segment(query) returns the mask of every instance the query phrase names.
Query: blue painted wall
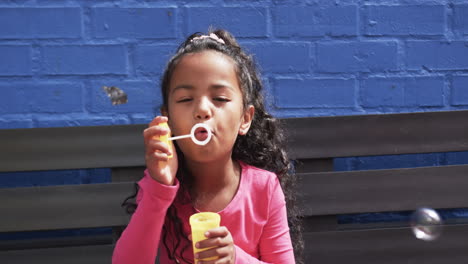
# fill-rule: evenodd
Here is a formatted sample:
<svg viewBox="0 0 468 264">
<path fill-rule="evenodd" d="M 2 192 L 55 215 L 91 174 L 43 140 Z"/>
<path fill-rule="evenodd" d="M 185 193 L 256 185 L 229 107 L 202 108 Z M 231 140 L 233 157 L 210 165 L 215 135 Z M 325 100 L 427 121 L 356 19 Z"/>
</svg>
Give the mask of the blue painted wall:
<svg viewBox="0 0 468 264">
<path fill-rule="evenodd" d="M 272 111 L 279 117 L 359 114 L 389 112 L 433 111 L 468 108 L 468 1 L 445 0 L 367 1 L 362 0 L 254 1 L 213 0 L 209 1 L 163 1 L 111 0 L 90 1 L 86 0 L 64 1 L 25 0 L 0 2 L 0 108 L 0 128 L 67 126 L 145 123 L 151 119 L 161 101 L 158 92 L 159 79 L 168 58 L 183 38 L 195 31 L 206 31 L 210 25 L 223 27 L 231 31 L 247 49 L 254 53 L 259 64 L 268 90 Z M 100 88 L 105 85 L 116 85 L 128 93 L 129 101 L 127 105 L 113 106 Z"/>
<path fill-rule="evenodd" d="M 148 123 L 154 116 L 161 101 L 158 85 L 166 61 L 185 37 L 196 31 L 206 32 L 209 25 L 229 29 L 249 51 L 253 52 L 261 68 L 272 112 L 279 117 L 296 117 L 468 109 L 468 0 L 259 0 L 255 1 L 213 0 L 146 0 L 71 0 L 65 1 L 43 0 L 2 0 L 0 6 L 0 128 L 17 128 L 127 124 Z M 379 158 L 339 159 L 336 163 L 337 169 L 362 169 L 468 163 L 468 156 L 465 152 L 393 157 L 390 163 Z M 1 179 L 2 186 L 59 184 L 53 179 L 10 175 Z M 128 93 L 129 101 L 124 105 L 113 106 L 100 87 L 104 86 L 119 86 Z M 73 172 L 81 181 L 70 180 L 63 183 L 82 183 L 106 181 L 109 172 L 99 170 L 90 172 Z"/>
</svg>

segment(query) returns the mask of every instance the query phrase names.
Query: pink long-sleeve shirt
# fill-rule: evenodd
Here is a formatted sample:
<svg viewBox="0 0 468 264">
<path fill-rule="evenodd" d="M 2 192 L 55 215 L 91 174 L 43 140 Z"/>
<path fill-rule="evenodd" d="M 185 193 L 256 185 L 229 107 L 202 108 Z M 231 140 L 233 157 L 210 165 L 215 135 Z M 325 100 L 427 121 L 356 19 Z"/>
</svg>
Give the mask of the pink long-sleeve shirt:
<svg viewBox="0 0 468 264">
<path fill-rule="evenodd" d="M 278 263 L 285 264 L 295 263 L 287 219 L 285 200 L 280 184 L 275 174 L 240 162 L 242 170 L 238 191 L 230 203 L 219 213 L 221 217 L 221 225 L 227 227 L 233 238 L 236 251 L 236 264 Z M 177 215 L 182 221 L 184 236 L 190 235 L 189 217 L 194 213 L 198 212 L 187 199 L 175 199 L 180 184 L 176 181 L 174 187 L 161 184 L 151 178 L 146 170 L 145 177 L 139 182 L 140 190 L 137 197 L 138 206 L 129 224 L 118 241 L 114 250 L 112 264 L 134 263 L 141 264 L 154 264 L 159 247 L 159 259 L 161 264 L 174 263 L 193 263 L 193 253 L 190 240 L 180 238 L 181 244 L 176 250 L 176 260 L 171 260 L 168 256 L 166 245 L 170 251 L 174 250 L 174 243 L 168 243 L 164 245 L 162 236 L 164 224 L 168 225 L 172 224 L 165 220 L 168 209 L 173 202 L 177 211 Z M 175 241 L 171 236 L 168 241 Z"/>
</svg>

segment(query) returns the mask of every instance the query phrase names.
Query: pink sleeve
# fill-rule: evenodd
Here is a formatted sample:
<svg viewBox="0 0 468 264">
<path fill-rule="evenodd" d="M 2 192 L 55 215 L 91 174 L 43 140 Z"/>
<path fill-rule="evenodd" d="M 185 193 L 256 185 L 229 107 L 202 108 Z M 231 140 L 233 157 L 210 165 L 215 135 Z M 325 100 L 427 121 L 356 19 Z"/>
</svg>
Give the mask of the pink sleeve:
<svg viewBox="0 0 468 264">
<path fill-rule="evenodd" d="M 151 178 L 146 169 L 144 178 L 138 182 L 140 188 L 137 198 L 138 206 L 129 223 L 117 243 L 113 253 L 112 264 L 126 264 L 131 263 L 154 264 L 158 249 L 161 232 L 167 210 L 172 203 L 176 195 L 179 185 L 177 179 L 174 186 L 169 186 L 161 184 Z"/>
<path fill-rule="evenodd" d="M 269 205 L 269 216 L 259 243 L 260 259 L 262 260 L 258 260 L 247 253 L 240 248 L 236 246 L 236 264 L 252 263 L 259 264 L 263 263 L 278 264 L 294 264 L 295 260 L 289 230 L 286 206 L 284 194 L 277 178 L 271 185 L 269 194 L 271 198 Z"/>
</svg>

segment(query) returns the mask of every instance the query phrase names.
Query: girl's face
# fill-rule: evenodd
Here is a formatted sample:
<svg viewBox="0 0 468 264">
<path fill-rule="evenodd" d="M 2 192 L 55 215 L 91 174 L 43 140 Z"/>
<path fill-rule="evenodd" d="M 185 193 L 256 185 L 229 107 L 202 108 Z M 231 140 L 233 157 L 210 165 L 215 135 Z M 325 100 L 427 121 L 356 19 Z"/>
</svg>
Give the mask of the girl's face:
<svg viewBox="0 0 468 264">
<path fill-rule="evenodd" d="M 238 135 L 245 135 L 249 129 L 254 113 L 254 107 L 250 106 L 245 109 L 243 107 L 243 99 L 234 64 L 230 57 L 215 51 L 205 51 L 198 53 L 188 54 L 181 58 L 172 75 L 169 86 L 167 113 L 173 136 L 189 134 L 193 125 L 200 123 L 208 124 L 212 131 L 212 139 L 204 146 L 197 145 L 189 139 L 178 140 L 178 145 L 188 160 L 199 162 L 208 162 L 230 157 L 232 152 L 233 146 Z M 203 140 L 207 136 L 202 133 L 195 133 L 198 140 Z"/>
</svg>

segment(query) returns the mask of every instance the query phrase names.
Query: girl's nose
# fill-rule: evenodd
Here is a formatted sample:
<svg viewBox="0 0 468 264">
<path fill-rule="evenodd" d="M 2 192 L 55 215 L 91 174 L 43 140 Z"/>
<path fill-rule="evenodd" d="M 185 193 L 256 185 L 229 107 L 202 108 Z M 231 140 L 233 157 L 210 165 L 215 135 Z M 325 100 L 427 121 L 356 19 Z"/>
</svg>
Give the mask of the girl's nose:
<svg viewBox="0 0 468 264">
<path fill-rule="evenodd" d="M 207 99 L 200 99 L 199 102 L 196 107 L 194 113 L 195 119 L 200 120 L 205 120 L 210 118 L 211 117 L 211 113 L 209 103 Z"/>
</svg>

